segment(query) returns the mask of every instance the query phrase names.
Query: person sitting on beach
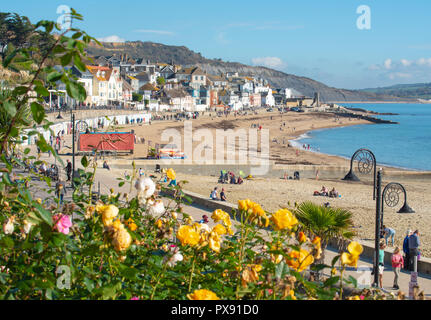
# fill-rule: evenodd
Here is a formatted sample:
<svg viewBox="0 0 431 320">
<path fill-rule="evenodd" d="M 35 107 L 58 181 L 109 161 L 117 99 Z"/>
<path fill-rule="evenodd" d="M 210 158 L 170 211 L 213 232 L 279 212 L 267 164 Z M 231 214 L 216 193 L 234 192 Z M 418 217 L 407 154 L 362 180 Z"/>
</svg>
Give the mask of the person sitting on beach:
<svg viewBox="0 0 431 320">
<path fill-rule="evenodd" d="M 223 201 L 227 201 L 227 199 L 224 191 L 225 191 L 223 187 L 220 194 L 220 200 Z"/>
<path fill-rule="evenodd" d="M 328 196 L 328 189 L 324 186 L 322 186 L 322 188 L 320 192 L 320 195 L 323 196 Z"/>
<path fill-rule="evenodd" d="M 230 180 L 230 184 L 236 184 L 236 178 L 234 173 L 231 173 Z"/>
<path fill-rule="evenodd" d="M 237 182 L 238 185 L 241 185 L 243 182 L 243 180 L 241 176 L 239 176 Z"/>
<path fill-rule="evenodd" d="M 217 191 L 218 188 L 216 186 L 213 191 L 211 193 L 210 198 L 213 200 L 218 200 Z"/>
<path fill-rule="evenodd" d="M 335 187 L 330 191 L 329 196 L 329 197 L 334 198 L 338 198 L 339 194 L 338 191 L 336 191 Z"/>
</svg>

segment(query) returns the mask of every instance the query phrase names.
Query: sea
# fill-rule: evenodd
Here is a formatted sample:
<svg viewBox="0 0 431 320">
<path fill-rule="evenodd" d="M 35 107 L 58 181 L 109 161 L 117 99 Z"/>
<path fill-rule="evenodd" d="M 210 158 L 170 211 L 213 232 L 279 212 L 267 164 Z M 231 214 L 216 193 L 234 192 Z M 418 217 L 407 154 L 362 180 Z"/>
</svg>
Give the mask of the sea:
<svg viewBox="0 0 431 320">
<path fill-rule="evenodd" d="M 299 137 L 293 144 L 297 146 L 310 145 L 311 151 L 340 156 L 350 159 L 356 150 L 363 148 L 367 148 L 375 154 L 378 164 L 410 170 L 421 171 L 431 171 L 431 104 L 394 104 L 386 103 L 382 104 L 374 103 L 347 103 L 339 105 L 347 107 L 364 109 L 382 113 L 394 113 L 398 115 L 375 115 L 379 118 L 399 122 L 399 124 L 368 124 L 310 131 Z M 344 123 L 349 123 L 347 118 L 341 118 Z"/>
</svg>

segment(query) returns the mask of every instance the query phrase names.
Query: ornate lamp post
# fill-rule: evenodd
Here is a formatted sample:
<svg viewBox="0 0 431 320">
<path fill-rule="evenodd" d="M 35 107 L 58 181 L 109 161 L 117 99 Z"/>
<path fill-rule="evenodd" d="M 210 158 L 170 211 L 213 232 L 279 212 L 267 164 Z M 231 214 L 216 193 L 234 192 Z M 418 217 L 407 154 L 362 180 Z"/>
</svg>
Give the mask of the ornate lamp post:
<svg viewBox="0 0 431 320">
<path fill-rule="evenodd" d="M 358 165 L 358 171 L 362 174 L 369 174 L 374 168 L 374 185 L 373 200 L 376 200 L 376 189 L 377 167 L 376 158 L 374 154 L 369 150 L 363 148 L 356 151 L 351 159 L 350 169 L 349 173 L 341 180 L 348 181 L 360 181 L 360 179 L 355 175 L 354 170 L 354 161 L 357 161 Z"/>
<path fill-rule="evenodd" d="M 354 173 L 354 161 L 358 161 L 358 171 L 363 174 L 370 174 L 374 168 L 373 198 L 376 202 L 376 218 L 375 239 L 374 278 L 373 286 L 378 286 L 379 270 L 379 246 L 381 231 L 383 228 L 383 218 L 384 204 L 390 207 L 394 207 L 398 205 L 401 193 L 404 193 L 404 205 L 397 213 L 414 213 L 414 211 L 407 203 L 407 194 L 405 189 L 400 183 L 389 183 L 382 192 L 382 173 L 381 168 L 377 173 L 377 164 L 375 155 L 369 149 L 360 149 L 355 152 L 351 159 L 350 172 L 341 180 L 348 181 L 361 181 Z"/>
<path fill-rule="evenodd" d="M 397 206 L 400 200 L 401 194 L 405 195 L 404 196 L 404 203 L 400 210 L 396 213 L 415 213 L 415 211 L 408 205 L 407 200 L 407 195 L 406 190 L 402 184 L 394 182 L 391 182 L 384 188 L 382 196 L 384 200 L 381 211 L 382 215 L 382 226 L 383 224 L 384 203 L 389 207 L 393 208 Z"/>
<path fill-rule="evenodd" d="M 381 215 L 381 189 L 382 173 L 381 171 L 377 172 L 377 164 L 375 155 L 370 150 L 362 148 L 356 151 L 351 158 L 350 171 L 342 180 L 347 181 L 361 181 L 354 173 L 354 162 L 357 161 L 358 165 L 358 171 L 363 174 L 370 174 L 373 170 L 373 198 L 376 202 L 376 217 L 375 240 L 374 272 L 374 281 L 373 286 L 378 286 L 379 272 L 378 264 L 379 262 L 379 245 L 381 230 L 381 221 L 380 223 Z"/>
</svg>

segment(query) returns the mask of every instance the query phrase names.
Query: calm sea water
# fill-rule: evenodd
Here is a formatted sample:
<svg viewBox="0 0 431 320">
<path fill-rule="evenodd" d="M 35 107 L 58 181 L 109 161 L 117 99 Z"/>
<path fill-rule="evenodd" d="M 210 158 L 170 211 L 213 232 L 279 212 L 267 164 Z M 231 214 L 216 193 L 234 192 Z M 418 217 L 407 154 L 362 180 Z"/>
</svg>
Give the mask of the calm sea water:
<svg viewBox="0 0 431 320">
<path fill-rule="evenodd" d="M 348 127 L 311 131 L 295 142 L 301 144 L 310 144 L 314 151 L 350 158 L 357 149 L 368 148 L 375 154 L 379 164 L 410 169 L 431 171 L 431 104 L 340 104 L 347 107 L 356 107 L 383 113 L 397 113 L 397 116 L 376 116 L 381 118 L 399 122 L 399 125 L 375 124 L 359 125 Z"/>
</svg>

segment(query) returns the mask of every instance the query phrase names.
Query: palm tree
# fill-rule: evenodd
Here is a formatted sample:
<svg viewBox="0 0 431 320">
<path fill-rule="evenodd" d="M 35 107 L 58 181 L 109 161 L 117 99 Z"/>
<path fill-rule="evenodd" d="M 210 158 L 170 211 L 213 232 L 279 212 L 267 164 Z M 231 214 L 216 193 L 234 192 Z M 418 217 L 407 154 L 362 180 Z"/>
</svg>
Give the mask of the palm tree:
<svg viewBox="0 0 431 320">
<path fill-rule="evenodd" d="M 329 241 L 333 238 L 336 238 L 344 240 L 351 240 L 355 234 L 353 228 L 352 213 L 348 210 L 317 205 L 309 201 L 301 204 L 297 207 L 295 214 L 303 230 L 311 234 L 313 234 L 321 238 L 321 243 L 322 253 L 320 259 L 316 260 L 316 264 L 321 264 L 324 260 L 324 253 Z"/>
</svg>

